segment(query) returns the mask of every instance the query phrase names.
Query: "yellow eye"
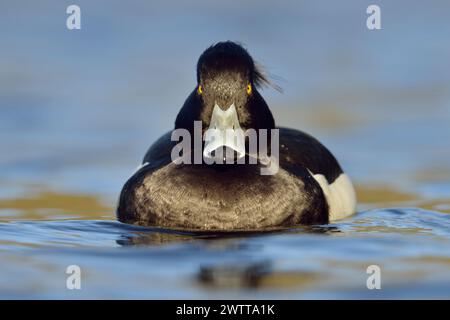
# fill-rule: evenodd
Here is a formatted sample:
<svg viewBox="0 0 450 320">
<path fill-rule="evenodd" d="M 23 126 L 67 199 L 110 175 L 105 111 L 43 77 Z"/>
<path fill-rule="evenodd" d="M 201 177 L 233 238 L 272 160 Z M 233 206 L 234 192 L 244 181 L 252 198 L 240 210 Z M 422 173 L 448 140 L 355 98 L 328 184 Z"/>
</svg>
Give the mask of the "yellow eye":
<svg viewBox="0 0 450 320">
<path fill-rule="evenodd" d="M 246 90 L 246 91 L 249 96 L 252 92 L 252 88 L 251 84 L 248 84 Z"/>
<path fill-rule="evenodd" d="M 203 92 L 201 84 L 200 86 L 199 84 L 198 89 L 197 91 L 200 96 Z"/>
</svg>

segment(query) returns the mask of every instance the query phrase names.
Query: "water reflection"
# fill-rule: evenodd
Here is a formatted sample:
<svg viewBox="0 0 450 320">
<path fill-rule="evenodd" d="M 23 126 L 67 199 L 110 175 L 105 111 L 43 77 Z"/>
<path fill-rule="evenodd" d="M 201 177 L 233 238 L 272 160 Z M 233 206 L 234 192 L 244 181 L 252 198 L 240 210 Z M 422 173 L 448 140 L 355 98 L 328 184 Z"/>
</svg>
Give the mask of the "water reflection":
<svg viewBox="0 0 450 320">
<path fill-rule="evenodd" d="M 19 2 L 2 2 L 0 13 L 0 151 L 0 201 L 0 297 L 37 298 L 308 298 L 450 297 L 449 277 L 450 217 L 450 205 L 450 130 L 450 74 L 448 34 L 450 2 L 381 1 L 385 27 L 377 33 L 365 29 L 365 4 L 358 0 L 339 1 L 287 1 L 281 6 L 269 1 L 243 2 L 237 11 L 234 3 L 196 0 L 197 4 L 135 1 L 79 1 L 87 22 L 81 32 L 67 32 L 64 22 L 65 11 L 53 1 L 28 2 L 26 8 Z M 114 208 L 120 189 L 151 143 L 170 128 L 187 94 L 195 87 L 195 64 L 199 54 L 214 42 L 229 39 L 243 42 L 258 61 L 283 79 L 284 95 L 268 90 L 261 91 L 272 109 L 278 124 L 306 131 L 323 140 L 357 184 L 360 214 L 329 226 L 303 227 L 263 232 L 203 234 L 124 225 L 115 221 Z M 66 265 L 80 264 L 86 276 L 86 289 L 77 295 L 64 289 Z M 366 266 L 374 263 L 383 266 L 383 291 L 376 293 L 365 290 Z M 405 6 L 416 9 L 405 13 Z"/>
<path fill-rule="evenodd" d="M 338 226 L 328 225 L 316 225 L 314 226 L 302 226 L 286 228 L 281 228 L 261 230 L 241 231 L 224 231 L 220 232 L 200 231 L 187 232 L 161 228 L 147 228 L 146 232 L 136 232 L 131 235 L 128 233 L 123 235 L 122 239 L 117 240 L 118 244 L 123 246 L 138 245 L 157 245 L 180 242 L 188 242 L 198 240 L 202 240 L 205 245 L 217 246 L 220 243 L 227 243 L 231 240 L 235 240 L 244 239 L 248 237 L 254 237 L 270 235 L 285 234 L 321 234 L 325 235 L 340 232 Z"/>
<path fill-rule="evenodd" d="M 273 272 L 273 262 L 269 260 L 253 262 L 242 262 L 230 264 L 224 264 L 206 265 L 200 266 L 197 276 L 199 283 L 209 287 L 232 288 L 257 288 L 261 283 L 263 279 Z"/>
<path fill-rule="evenodd" d="M 18 297 L 34 297 L 28 289 L 31 283 L 42 292 L 47 292 L 49 297 L 65 297 L 68 293 L 61 290 L 61 279 L 68 264 L 80 265 L 87 277 L 85 281 L 89 288 L 82 293 L 81 297 L 117 297 L 116 292 L 122 292 L 121 297 L 188 297 L 220 298 L 257 297 L 266 298 L 371 297 L 359 288 L 365 284 L 367 265 L 378 264 L 383 268 L 384 289 L 381 296 L 386 297 L 400 293 L 406 296 L 449 297 L 450 291 L 444 284 L 449 280 L 450 215 L 410 208 L 397 208 L 390 210 L 368 210 L 333 225 L 302 227 L 267 232 L 213 233 L 185 232 L 128 225 L 114 221 L 73 220 L 69 221 L 20 221 L 0 223 L 0 264 L 9 277 L 2 277 L 1 296 L 17 287 L 23 289 Z M 104 291 L 112 286 L 120 291 Z"/>
</svg>

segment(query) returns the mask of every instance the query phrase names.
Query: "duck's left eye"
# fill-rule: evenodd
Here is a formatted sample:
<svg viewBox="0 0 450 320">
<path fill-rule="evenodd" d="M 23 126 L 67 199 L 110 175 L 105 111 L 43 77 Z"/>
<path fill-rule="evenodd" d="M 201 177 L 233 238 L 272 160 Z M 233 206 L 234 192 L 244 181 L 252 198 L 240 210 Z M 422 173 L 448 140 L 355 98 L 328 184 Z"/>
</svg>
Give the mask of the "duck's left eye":
<svg viewBox="0 0 450 320">
<path fill-rule="evenodd" d="M 252 88 L 251 84 L 248 84 L 246 90 L 246 91 L 249 96 L 252 92 Z"/>
<path fill-rule="evenodd" d="M 200 96 L 203 92 L 202 86 L 200 85 L 199 84 L 197 91 Z"/>
</svg>

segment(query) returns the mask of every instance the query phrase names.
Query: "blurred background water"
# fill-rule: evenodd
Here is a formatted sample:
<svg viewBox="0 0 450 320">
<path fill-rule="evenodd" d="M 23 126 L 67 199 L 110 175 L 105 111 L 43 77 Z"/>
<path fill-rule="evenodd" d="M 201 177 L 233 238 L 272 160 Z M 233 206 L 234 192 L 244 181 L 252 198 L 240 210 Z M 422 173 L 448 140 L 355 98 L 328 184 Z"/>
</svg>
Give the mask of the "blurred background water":
<svg viewBox="0 0 450 320">
<path fill-rule="evenodd" d="M 450 2 L 442 0 L 424 1 L 260 1 L 88 1 L 17 1 L 0 1 L 0 298 L 450 298 L 450 41 Z M 317 137 L 334 153 L 356 184 L 360 214 L 327 227 L 299 228 L 274 234 L 240 235 L 207 235 L 179 234 L 157 229 L 137 228 L 115 222 L 114 208 L 121 187 L 139 163 L 149 145 L 161 134 L 172 128 L 176 114 L 195 84 L 195 64 L 202 51 L 214 42 L 230 40 L 242 42 L 284 90 L 283 95 L 271 89 L 261 91 L 279 124 L 303 130 Z M 82 290 L 66 290 L 66 266 L 76 264 L 82 268 Z M 382 30 L 370 31 L 366 28 L 366 9 L 371 3 L 381 6 Z M 66 7 L 74 3 L 81 7 L 82 30 L 69 31 L 66 27 Z M 382 269 L 382 290 L 366 289 L 366 268 L 375 263 Z"/>
</svg>

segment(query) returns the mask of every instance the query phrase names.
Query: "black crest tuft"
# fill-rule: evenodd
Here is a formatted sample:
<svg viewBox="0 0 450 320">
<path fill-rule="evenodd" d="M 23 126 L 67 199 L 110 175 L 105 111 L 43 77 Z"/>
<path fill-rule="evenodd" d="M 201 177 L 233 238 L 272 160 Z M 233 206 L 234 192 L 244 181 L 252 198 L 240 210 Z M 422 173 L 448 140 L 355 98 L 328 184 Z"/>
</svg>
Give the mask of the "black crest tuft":
<svg viewBox="0 0 450 320">
<path fill-rule="evenodd" d="M 214 44 L 204 51 L 200 57 L 197 64 L 197 82 L 200 82 L 201 76 L 212 70 L 236 69 L 242 72 L 246 72 L 249 76 L 254 85 L 258 87 L 269 86 L 281 92 L 281 88 L 273 83 L 272 82 L 264 71 L 263 67 L 256 63 L 245 48 L 240 44 L 230 41 L 225 41 Z"/>
</svg>

